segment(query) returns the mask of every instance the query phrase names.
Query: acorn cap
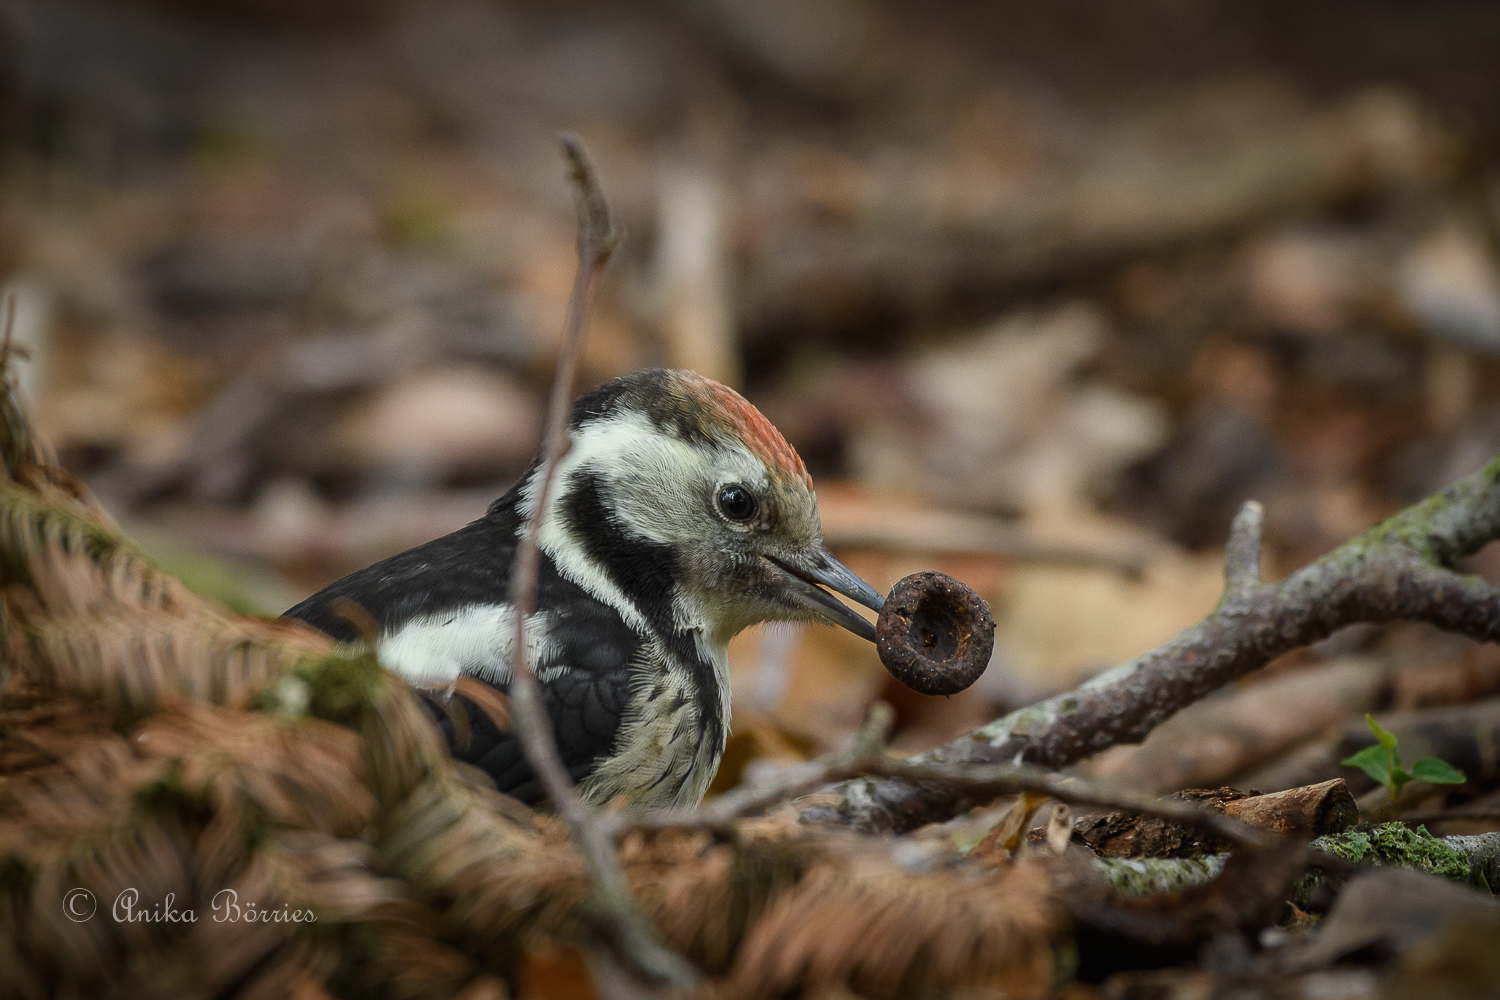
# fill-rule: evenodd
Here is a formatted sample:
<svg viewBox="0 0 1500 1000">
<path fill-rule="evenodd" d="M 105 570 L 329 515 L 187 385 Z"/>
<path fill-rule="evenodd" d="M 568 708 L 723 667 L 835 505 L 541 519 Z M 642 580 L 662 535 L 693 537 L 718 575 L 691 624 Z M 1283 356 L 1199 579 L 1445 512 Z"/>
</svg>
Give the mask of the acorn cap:
<svg viewBox="0 0 1500 1000">
<path fill-rule="evenodd" d="M 995 625 L 987 605 L 972 589 L 952 577 L 933 571 L 924 571 L 902 578 L 890 591 L 876 625 L 876 646 L 881 662 L 896 679 L 917 692 L 930 695 L 953 695 L 972 685 L 986 669 L 993 649 Z"/>
</svg>

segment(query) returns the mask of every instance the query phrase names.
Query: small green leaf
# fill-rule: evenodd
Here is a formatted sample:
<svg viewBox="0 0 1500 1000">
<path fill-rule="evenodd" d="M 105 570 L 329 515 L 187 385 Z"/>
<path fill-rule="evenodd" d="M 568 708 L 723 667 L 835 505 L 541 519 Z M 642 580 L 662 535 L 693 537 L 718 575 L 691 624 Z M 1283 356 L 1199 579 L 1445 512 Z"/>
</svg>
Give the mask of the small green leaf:
<svg viewBox="0 0 1500 1000">
<path fill-rule="evenodd" d="M 1398 767 L 1392 770 L 1386 782 L 1392 801 L 1396 800 L 1405 784 L 1412 780 L 1413 775 Z"/>
<path fill-rule="evenodd" d="M 1366 713 L 1365 717 L 1367 725 L 1382 746 L 1390 753 L 1391 767 L 1398 770 L 1401 766 L 1401 762 L 1398 747 L 1398 738 L 1380 725 L 1371 714 Z"/>
<path fill-rule="evenodd" d="M 1391 749 L 1397 745 L 1397 737 L 1382 727 L 1371 714 L 1366 713 L 1365 718 L 1367 725 L 1382 746 Z"/>
<path fill-rule="evenodd" d="M 1378 744 L 1367 747 L 1340 762 L 1345 766 L 1358 767 L 1372 779 L 1384 785 L 1389 783 L 1391 772 L 1389 754 L 1386 748 Z"/>
<path fill-rule="evenodd" d="M 1421 780 L 1436 784 L 1463 784 L 1466 780 L 1465 775 L 1451 766 L 1447 762 L 1435 757 L 1428 757 L 1417 761 L 1412 768 L 1412 775 Z"/>
</svg>

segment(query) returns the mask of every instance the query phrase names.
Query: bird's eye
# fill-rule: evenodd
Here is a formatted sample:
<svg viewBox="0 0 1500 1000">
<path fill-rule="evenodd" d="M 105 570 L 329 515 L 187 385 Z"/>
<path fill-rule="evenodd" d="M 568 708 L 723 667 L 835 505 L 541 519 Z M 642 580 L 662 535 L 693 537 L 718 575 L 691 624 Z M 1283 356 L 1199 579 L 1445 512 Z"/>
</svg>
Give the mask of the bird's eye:
<svg viewBox="0 0 1500 1000">
<path fill-rule="evenodd" d="M 753 493 L 741 484 L 729 484 L 720 488 L 717 495 L 717 503 L 722 513 L 731 520 L 742 521 L 753 517 L 757 509 L 757 502 Z"/>
</svg>

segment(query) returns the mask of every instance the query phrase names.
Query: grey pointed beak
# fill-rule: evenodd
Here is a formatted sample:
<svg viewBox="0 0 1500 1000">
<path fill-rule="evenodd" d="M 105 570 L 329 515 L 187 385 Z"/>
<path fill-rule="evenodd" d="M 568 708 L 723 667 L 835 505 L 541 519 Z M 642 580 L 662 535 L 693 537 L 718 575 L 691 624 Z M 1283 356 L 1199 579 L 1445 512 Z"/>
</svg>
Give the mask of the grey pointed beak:
<svg viewBox="0 0 1500 1000">
<path fill-rule="evenodd" d="M 830 623 L 840 626 L 873 643 L 876 638 L 875 626 L 833 596 L 829 591 L 845 596 L 877 612 L 883 607 L 884 599 L 880 594 L 841 563 L 824 546 L 819 546 L 811 555 L 794 559 L 783 559 L 767 555 L 767 559 L 786 574 L 786 594 L 794 601 Z"/>
</svg>

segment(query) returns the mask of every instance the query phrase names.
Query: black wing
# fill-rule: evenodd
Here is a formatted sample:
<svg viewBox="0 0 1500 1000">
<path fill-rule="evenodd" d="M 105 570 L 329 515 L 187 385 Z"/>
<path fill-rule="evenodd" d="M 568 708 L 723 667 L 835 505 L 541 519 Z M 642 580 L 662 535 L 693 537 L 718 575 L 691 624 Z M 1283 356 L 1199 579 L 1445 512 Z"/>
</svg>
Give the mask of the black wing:
<svg viewBox="0 0 1500 1000">
<path fill-rule="evenodd" d="M 613 610 L 558 574 L 551 559 L 543 555 L 538 574 L 537 607 L 548 613 L 549 639 L 546 655 L 534 667 L 542 683 L 543 703 L 551 717 L 560 753 L 575 781 L 585 779 L 599 758 L 611 752 L 630 694 L 630 666 L 642 641 Z M 354 626 L 335 613 L 335 601 L 343 597 L 369 613 L 383 630 L 395 630 L 412 617 L 479 604 L 498 604 L 507 601 L 510 568 L 515 548 L 514 514 L 499 503 L 487 516 L 457 531 L 345 577 L 285 612 L 344 642 L 359 638 Z M 430 706 L 456 759 L 471 763 L 492 775 L 499 790 L 531 803 L 543 796 L 514 736 L 498 729 L 482 708 L 455 694 L 456 706 L 467 715 L 469 725 L 456 727 L 444 706 Z"/>
<path fill-rule="evenodd" d="M 543 593 L 550 618 L 548 652 L 537 668 L 543 703 L 550 717 L 560 754 L 574 781 L 581 781 L 589 775 L 597 761 L 612 752 L 628 702 L 643 639 L 628 627 L 615 611 L 550 572 L 544 572 Z M 467 738 L 460 740 L 449 715 L 435 707 L 454 758 L 476 765 L 491 776 L 499 790 L 532 804 L 544 796 L 512 733 L 501 731 L 482 708 L 457 693 L 454 697 L 469 719 Z M 506 687 L 488 685 L 503 693 Z"/>
<path fill-rule="evenodd" d="M 356 628 L 335 611 L 336 603 L 341 597 L 362 608 L 383 629 L 391 629 L 416 616 L 469 605 L 502 603 L 507 599 L 510 571 L 516 545 L 513 526 L 487 516 L 454 532 L 345 576 L 285 612 L 286 617 L 298 618 L 341 641 L 353 641 L 359 638 Z"/>
<path fill-rule="evenodd" d="M 626 625 L 617 612 L 556 574 L 550 559 L 542 559 L 538 605 L 549 612 L 549 651 L 537 668 L 543 702 L 551 719 L 559 751 L 575 782 L 591 773 L 596 761 L 612 752 L 630 696 L 635 664 L 644 639 Z M 543 797 L 514 737 L 497 732 L 486 716 L 464 747 L 454 747 L 454 756 L 475 764 L 493 777 L 499 790 L 531 803 Z"/>
<path fill-rule="evenodd" d="M 606 676 L 589 676 L 575 671 L 542 684 L 542 702 L 550 717 L 562 761 L 575 783 L 588 778 L 598 760 L 610 754 L 629 695 L 629 683 L 623 672 Z M 456 707 L 467 716 L 467 737 L 460 740 L 449 712 L 432 705 L 453 757 L 476 766 L 492 778 L 498 790 L 532 805 L 546 797 L 512 732 L 498 729 L 488 713 L 462 694 L 453 695 Z"/>
</svg>

